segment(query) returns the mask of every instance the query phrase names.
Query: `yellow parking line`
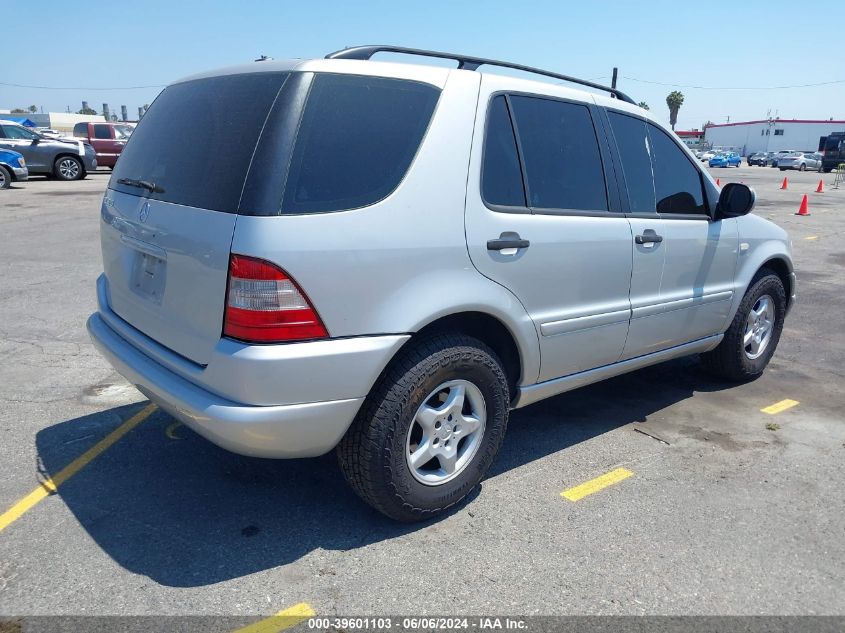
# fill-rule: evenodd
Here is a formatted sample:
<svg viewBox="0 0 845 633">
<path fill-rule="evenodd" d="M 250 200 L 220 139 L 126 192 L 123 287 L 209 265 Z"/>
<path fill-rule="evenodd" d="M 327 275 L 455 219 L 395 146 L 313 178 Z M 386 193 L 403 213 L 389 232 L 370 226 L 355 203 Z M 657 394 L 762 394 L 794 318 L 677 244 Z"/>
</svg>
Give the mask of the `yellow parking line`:
<svg viewBox="0 0 845 633">
<path fill-rule="evenodd" d="M 560 493 L 562 497 L 574 502 L 580 499 L 621 481 L 633 475 L 634 473 L 624 468 L 618 468 L 614 470 L 584 483 L 564 491 Z"/>
<path fill-rule="evenodd" d="M 814 240 L 818 239 L 818 236 L 809 236 L 804 238 L 806 240 Z"/>
<path fill-rule="evenodd" d="M 310 617 L 315 615 L 315 612 L 309 604 L 305 603 L 299 603 L 274 615 L 242 628 L 238 629 L 232 633 L 275 633 L 292 627 Z"/>
<path fill-rule="evenodd" d="M 791 408 L 798 405 L 799 401 L 794 400 L 790 399 L 785 399 L 767 407 L 761 409 L 760 411 L 772 415 L 782 412 Z"/>
<path fill-rule="evenodd" d="M 56 492 L 59 486 L 63 484 L 116 442 L 122 437 L 149 417 L 158 408 L 153 404 L 149 404 L 110 433 L 97 443 L 58 472 L 54 477 L 48 478 L 32 491 L 0 516 L 0 532 L 10 525 L 46 497 Z"/>
</svg>

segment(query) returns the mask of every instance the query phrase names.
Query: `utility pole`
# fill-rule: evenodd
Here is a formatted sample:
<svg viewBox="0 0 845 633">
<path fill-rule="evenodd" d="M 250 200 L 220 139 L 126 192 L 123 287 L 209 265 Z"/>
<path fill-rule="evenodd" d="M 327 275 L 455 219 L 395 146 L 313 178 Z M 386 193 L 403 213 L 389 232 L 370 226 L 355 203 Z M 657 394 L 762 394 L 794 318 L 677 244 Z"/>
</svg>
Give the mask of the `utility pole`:
<svg viewBox="0 0 845 633">
<path fill-rule="evenodd" d="M 618 69 L 617 67 L 613 67 L 611 87 L 615 89 L 617 85 L 617 81 Z"/>
</svg>

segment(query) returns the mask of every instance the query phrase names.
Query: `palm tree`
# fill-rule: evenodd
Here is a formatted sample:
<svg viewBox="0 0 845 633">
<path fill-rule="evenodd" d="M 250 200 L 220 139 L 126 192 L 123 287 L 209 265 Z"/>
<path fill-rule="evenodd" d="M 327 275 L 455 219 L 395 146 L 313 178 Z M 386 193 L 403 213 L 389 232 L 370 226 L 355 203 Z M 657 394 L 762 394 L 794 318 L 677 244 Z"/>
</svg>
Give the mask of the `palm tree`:
<svg viewBox="0 0 845 633">
<path fill-rule="evenodd" d="M 29 112 L 32 113 L 36 113 L 38 109 L 37 106 L 34 105 L 30 105 L 29 108 Z"/>
<path fill-rule="evenodd" d="M 637 105 L 642 108 L 646 110 L 650 110 L 650 109 L 647 103 L 643 101 L 642 101 L 637 104 Z"/>
<path fill-rule="evenodd" d="M 684 95 L 678 91 L 673 91 L 666 97 L 666 102 L 670 112 L 670 124 L 673 131 L 674 131 L 678 113 L 679 110 L 684 101 Z"/>
</svg>

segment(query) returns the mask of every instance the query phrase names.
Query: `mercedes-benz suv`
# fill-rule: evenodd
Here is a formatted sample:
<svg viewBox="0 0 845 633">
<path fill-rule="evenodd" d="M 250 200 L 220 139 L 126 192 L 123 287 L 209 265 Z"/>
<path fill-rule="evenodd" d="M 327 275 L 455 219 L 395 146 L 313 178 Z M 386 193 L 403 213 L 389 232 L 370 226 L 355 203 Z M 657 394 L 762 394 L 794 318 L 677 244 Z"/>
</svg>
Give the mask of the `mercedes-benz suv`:
<svg viewBox="0 0 845 633">
<path fill-rule="evenodd" d="M 555 73 L 490 60 L 392 47 L 357 47 L 314 60 L 268 61 L 190 76 L 167 87 L 142 119 L 117 163 L 100 210 L 104 273 L 97 281 L 98 310 L 87 322 L 93 341 L 115 368 L 162 408 L 216 444 L 241 454 L 279 458 L 316 456 L 336 449 L 342 471 L 359 496 L 388 516 L 406 521 L 434 516 L 461 501 L 484 476 L 503 443 L 509 411 L 596 381 L 676 357 L 699 354 L 706 369 L 733 381 L 758 377 L 774 353 L 796 288 L 789 240 L 784 230 L 751 212 L 755 192 L 737 182 L 719 188 L 675 135 L 620 91 Z M 383 50 L 454 59 L 459 68 L 371 61 L 370 56 Z M 478 72 L 482 66 L 507 66 L 553 78 L 556 83 Z M 593 93 L 558 84 L 584 84 Z"/>
</svg>

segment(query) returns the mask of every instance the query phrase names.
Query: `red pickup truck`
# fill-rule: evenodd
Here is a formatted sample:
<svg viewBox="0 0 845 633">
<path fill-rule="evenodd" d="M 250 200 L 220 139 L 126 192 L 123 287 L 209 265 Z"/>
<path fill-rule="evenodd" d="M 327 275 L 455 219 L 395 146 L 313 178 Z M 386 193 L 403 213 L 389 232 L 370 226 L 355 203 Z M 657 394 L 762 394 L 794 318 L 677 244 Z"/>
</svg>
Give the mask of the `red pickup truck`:
<svg viewBox="0 0 845 633">
<path fill-rule="evenodd" d="M 134 128 L 133 126 L 125 123 L 83 123 L 75 124 L 73 131 L 73 137 L 87 141 L 94 148 L 98 165 L 113 168 L 117 160 Z"/>
</svg>

